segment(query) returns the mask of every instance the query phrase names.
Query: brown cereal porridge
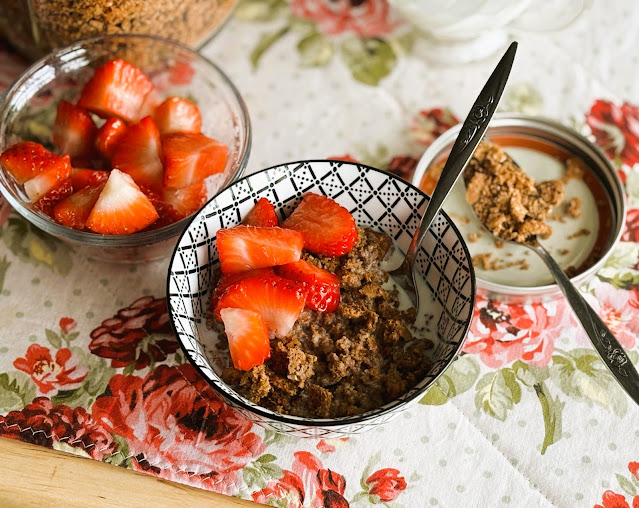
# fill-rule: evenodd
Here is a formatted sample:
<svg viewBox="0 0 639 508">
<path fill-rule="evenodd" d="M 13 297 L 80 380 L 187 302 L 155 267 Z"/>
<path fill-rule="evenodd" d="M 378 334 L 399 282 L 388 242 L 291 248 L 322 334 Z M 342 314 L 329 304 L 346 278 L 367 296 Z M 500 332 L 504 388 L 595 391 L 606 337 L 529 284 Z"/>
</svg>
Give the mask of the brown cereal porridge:
<svg viewBox="0 0 639 508">
<path fill-rule="evenodd" d="M 291 331 L 286 337 L 271 340 L 271 356 L 265 363 L 246 372 L 228 366 L 221 374 L 224 380 L 246 398 L 269 409 L 282 413 L 306 417 L 322 418 L 355 415 L 381 406 L 399 397 L 424 377 L 431 365 L 428 352 L 434 345 L 429 339 L 415 339 L 409 327 L 415 323 L 415 309 L 400 310 L 397 290 L 386 291 L 382 286 L 390 276 L 379 265 L 394 246 L 388 235 L 367 229 L 358 228 L 358 242 L 348 254 L 337 258 L 331 258 L 303 253 L 302 259 L 336 274 L 340 280 L 341 301 L 336 313 L 321 313 L 305 308 Z M 221 331 L 221 325 L 211 319 L 208 324 Z"/>
<path fill-rule="evenodd" d="M 528 270 L 530 266 L 527 260 L 523 259 L 508 261 L 498 258 L 492 260 L 492 253 L 484 253 L 473 256 L 472 261 L 472 265 L 487 271 L 495 271 L 513 267 L 517 267 L 521 270 Z M 512 256 L 512 253 L 508 253 L 507 256 Z"/>
<path fill-rule="evenodd" d="M 553 180 L 537 183 L 522 170 L 506 153 L 501 147 L 493 143 L 485 141 L 479 144 L 464 173 L 466 188 L 466 199 L 473 207 L 480 221 L 495 235 L 507 240 L 523 242 L 532 235 L 539 235 L 543 238 L 550 236 L 553 228 L 544 222 L 553 207 L 561 203 L 564 197 L 563 183 L 558 180 Z"/>
<path fill-rule="evenodd" d="M 582 236 L 586 236 L 590 235 L 591 231 L 587 228 L 583 228 L 568 236 L 568 239 L 572 239 L 577 238 Z"/>
<path fill-rule="evenodd" d="M 565 175 L 562 177 L 562 182 L 566 183 L 573 179 L 583 179 L 584 171 L 584 162 L 579 158 L 570 158 L 565 161 L 566 169 Z"/>
<path fill-rule="evenodd" d="M 580 198 L 576 197 L 570 200 L 566 205 L 565 211 L 566 215 L 573 218 L 577 218 L 581 216 L 581 205 L 582 203 Z"/>
</svg>

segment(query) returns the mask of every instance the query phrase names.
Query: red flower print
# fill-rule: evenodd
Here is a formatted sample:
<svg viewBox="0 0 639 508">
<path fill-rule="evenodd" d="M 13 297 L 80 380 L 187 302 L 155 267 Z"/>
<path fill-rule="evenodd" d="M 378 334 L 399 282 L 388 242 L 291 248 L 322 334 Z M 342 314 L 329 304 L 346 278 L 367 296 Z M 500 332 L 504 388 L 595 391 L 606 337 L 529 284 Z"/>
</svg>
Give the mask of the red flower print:
<svg viewBox="0 0 639 508">
<path fill-rule="evenodd" d="M 59 325 L 62 331 L 66 334 L 68 334 L 73 331 L 77 327 L 77 323 L 76 322 L 73 318 L 68 317 L 64 317 L 59 320 Z"/>
<path fill-rule="evenodd" d="M 623 495 L 617 494 L 610 490 L 603 493 L 602 500 L 602 505 L 598 504 L 594 505 L 594 508 L 631 508 Z M 639 496 L 635 496 L 632 503 L 632 508 L 639 508 Z"/>
<path fill-rule="evenodd" d="M 625 164 L 631 167 L 639 161 L 639 107 L 626 103 L 620 107 L 609 101 L 597 99 L 586 116 L 586 122 L 590 127 L 598 145 L 604 149 L 609 157 L 613 159 L 618 157 Z"/>
<path fill-rule="evenodd" d="M 527 305 L 508 305 L 478 297 L 468 338 L 463 350 L 468 353 L 479 354 L 482 361 L 489 367 L 498 368 L 519 359 L 532 365 L 543 366 L 549 363 L 554 349 L 554 341 L 571 315 L 563 299 L 548 303 Z"/>
<path fill-rule="evenodd" d="M 24 358 L 18 358 L 12 363 L 16 368 L 30 375 L 42 394 L 56 395 L 60 389 L 71 390 L 78 388 L 88 373 L 87 367 L 78 365 L 78 358 L 72 354 L 70 350 L 66 348 L 58 349 L 54 361 L 48 348 L 33 343 L 28 349 Z"/>
<path fill-rule="evenodd" d="M 624 241 L 635 242 L 639 242 L 639 209 L 632 209 L 627 212 L 626 218 L 626 222 L 625 229 L 620 240 Z"/>
<path fill-rule="evenodd" d="M 240 482 L 237 472 L 263 451 L 264 445 L 260 438 L 251 431 L 252 424 L 222 402 L 205 380 L 200 377 L 190 364 L 170 367 L 163 365 L 152 371 L 145 377 L 116 375 L 111 378 L 106 395 L 99 397 L 93 405 L 93 417 L 115 433 L 124 437 L 134 458 L 134 468 L 149 472 L 163 478 L 181 482 L 228 494 L 237 493 L 232 489 Z M 182 472 L 176 472 L 172 466 L 176 463 L 180 464 Z"/>
<path fill-rule="evenodd" d="M 418 159 L 408 156 L 395 156 L 390 162 L 387 169 L 390 172 L 404 179 L 405 180 L 410 181 L 418 163 Z"/>
<path fill-rule="evenodd" d="M 589 293 L 585 294 L 585 298 L 599 315 L 622 346 L 629 348 L 633 348 L 639 333 L 639 321 L 634 316 L 636 312 L 636 300 L 637 292 L 636 287 L 631 291 L 616 288 L 612 285 L 607 283 L 601 283 L 594 289 L 594 295 Z"/>
<path fill-rule="evenodd" d="M 387 35 L 393 31 L 399 23 L 390 19 L 389 5 L 387 0 L 291 0 L 291 12 L 294 16 L 315 21 L 320 31 L 328 35 L 334 35 L 349 32 L 365 37 L 381 37 Z"/>
<path fill-rule="evenodd" d="M 631 462 L 628 464 L 628 468 L 630 472 L 635 478 L 639 480 L 639 462 Z"/>
<path fill-rule="evenodd" d="M 382 502 L 389 502 L 395 500 L 402 491 L 406 488 L 407 484 L 404 478 L 398 474 L 401 473 L 396 469 L 386 468 L 377 471 L 368 477 L 364 482 L 370 487 L 369 494 L 372 495 L 377 495 Z"/>
<path fill-rule="evenodd" d="M 178 349 L 179 345 L 172 335 L 167 313 L 166 298 L 156 299 L 150 296 L 146 296 L 137 300 L 127 308 L 119 310 L 115 316 L 102 322 L 100 327 L 92 331 L 90 335 L 92 340 L 89 345 L 90 352 L 98 356 L 111 359 L 111 367 L 124 367 L 135 361 L 135 369 L 141 369 L 153 362 L 166 360 L 168 354 L 174 353 Z"/>
<path fill-rule="evenodd" d="M 93 459 L 101 460 L 106 456 L 115 453 L 117 448 L 109 431 L 93 419 L 91 415 L 82 407 L 72 409 L 64 405 L 53 406 L 49 398 L 43 397 L 38 397 L 20 411 L 11 411 L 5 416 L 0 416 L 0 436 L 44 446 L 51 448 L 57 442 L 64 442 L 69 446 L 84 449 Z"/>
<path fill-rule="evenodd" d="M 284 506 L 287 508 L 297 508 L 303 505 L 304 501 L 304 486 L 300 478 L 295 474 L 287 470 L 283 470 L 283 476 L 278 480 L 269 482 L 266 487 L 251 494 L 252 498 L 256 503 L 267 504 L 271 501 L 277 501 L 279 506 Z"/>
<path fill-rule="evenodd" d="M 428 110 L 421 110 L 412 120 L 410 129 L 413 137 L 417 142 L 423 145 L 428 146 L 438 137 L 450 128 L 460 122 L 456 117 L 448 108 L 435 108 Z"/>
<path fill-rule="evenodd" d="M 320 452 L 325 453 L 330 453 L 335 452 L 338 447 L 341 448 L 347 443 L 349 438 L 345 437 L 344 438 L 330 439 L 326 440 L 322 439 L 317 443 L 316 447 Z"/>
</svg>

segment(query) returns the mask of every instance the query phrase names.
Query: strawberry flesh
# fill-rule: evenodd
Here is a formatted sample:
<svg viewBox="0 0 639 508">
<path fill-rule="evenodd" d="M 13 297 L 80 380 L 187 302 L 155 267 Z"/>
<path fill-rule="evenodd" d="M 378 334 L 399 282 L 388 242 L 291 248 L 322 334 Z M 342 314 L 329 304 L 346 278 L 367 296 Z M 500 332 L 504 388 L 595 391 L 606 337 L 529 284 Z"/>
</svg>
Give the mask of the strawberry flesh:
<svg viewBox="0 0 639 508">
<path fill-rule="evenodd" d="M 146 117 L 139 122 L 129 127 L 119 142 L 112 157 L 112 166 L 130 175 L 137 184 L 151 189 L 158 194 L 162 192 L 163 167 L 161 157 L 161 146 L 159 132 L 155 123 L 151 117 Z"/>
<path fill-rule="evenodd" d="M 253 208 L 249 211 L 242 221 L 242 224 L 246 225 L 264 227 L 270 227 L 279 226 L 279 224 L 273 204 L 266 198 L 260 198 L 255 204 Z"/>
<path fill-rule="evenodd" d="M 105 183 L 109 176 L 109 171 L 75 168 L 71 168 L 70 178 L 73 185 L 74 190 L 79 190 L 88 186 L 95 186 L 101 183 Z"/>
<path fill-rule="evenodd" d="M 306 302 L 308 308 L 321 312 L 333 312 L 337 310 L 340 300 L 340 285 L 338 277 L 334 274 L 300 259 L 299 261 L 285 265 L 280 266 L 276 268 L 277 274 L 287 279 L 307 284 L 309 290 Z"/>
<path fill-rule="evenodd" d="M 99 154 L 107 160 L 111 160 L 117 146 L 127 129 L 125 122 L 116 117 L 111 117 L 105 122 L 103 126 L 98 129 L 95 140 L 95 147 Z"/>
<path fill-rule="evenodd" d="M 62 157 L 59 163 L 54 165 L 50 168 L 24 183 L 24 190 L 31 202 L 35 202 L 54 189 L 60 186 L 61 183 L 69 178 L 71 173 L 71 165 L 69 155 Z"/>
<path fill-rule="evenodd" d="M 73 187 L 69 178 L 60 182 L 52 189 L 34 203 L 34 207 L 40 210 L 49 216 L 53 216 L 53 211 L 56 204 L 60 201 L 71 195 L 73 191 Z"/>
<path fill-rule="evenodd" d="M 156 108 L 153 116 L 162 135 L 181 132 L 190 133 L 199 133 L 201 128 L 201 115 L 197 106 L 192 102 L 179 97 L 169 97 Z"/>
<path fill-rule="evenodd" d="M 201 181 L 180 189 L 170 189 L 162 188 L 161 198 L 167 203 L 172 206 L 175 211 L 183 218 L 188 216 L 196 212 L 206 203 L 208 196 L 206 182 Z"/>
<path fill-rule="evenodd" d="M 275 272 L 270 268 L 263 268 L 261 269 L 252 270 L 244 272 L 239 272 L 228 274 L 222 274 L 216 286 L 211 295 L 210 302 L 210 308 L 212 312 L 216 309 L 219 300 L 229 287 L 246 278 L 251 278 L 258 277 L 266 279 L 275 277 Z"/>
<path fill-rule="evenodd" d="M 332 257 L 340 256 L 349 252 L 357 241 L 357 231 L 354 218 L 346 209 L 330 198 L 312 193 L 307 193 L 291 215 L 283 222 L 282 227 L 298 231 L 304 236 L 304 249 L 316 254 Z"/>
<path fill-rule="evenodd" d="M 169 189 L 183 188 L 203 180 L 207 177 L 224 171 L 228 156 L 228 147 L 221 143 L 200 133 L 175 133 L 162 136 L 162 147 L 165 165 L 164 170 L 164 186 Z"/>
<path fill-rule="evenodd" d="M 229 345 L 229 352 L 235 369 L 247 371 L 256 366 L 261 365 L 270 357 L 270 345 L 267 325 L 263 317 L 257 312 L 251 310 L 236 308 L 226 308 L 221 311 L 221 318 L 223 322 Z"/>
<path fill-rule="evenodd" d="M 79 157 L 87 157 L 92 154 L 97 128 L 88 112 L 83 108 L 72 104 L 62 99 L 58 106 L 51 138 L 54 145 L 64 154 L 69 154 L 72 158 Z"/>
<path fill-rule="evenodd" d="M 11 146 L 0 155 L 0 162 L 5 169 L 11 174 L 18 184 L 22 185 L 29 180 L 42 173 L 61 165 L 65 166 L 70 163 L 68 157 L 64 157 L 56 154 L 48 150 L 42 145 L 38 143 L 26 141 L 27 142 L 20 142 Z"/>
<path fill-rule="evenodd" d="M 106 184 L 102 183 L 95 186 L 87 186 L 75 192 L 65 199 L 54 205 L 53 212 L 53 217 L 58 223 L 77 230 L 84 230 L 86 222 L 105 185 Z"/>
<path fill-rule="evenodd" d="M 279 277 L 250 277 L 241 280 L 228 288 L 219 300 L 215 310 L 215 316 L 219 319 L 224 308 L 238 308 L 256 311 L 262 315 L 268 327 L 270 334 L 276 337 L 284 337 L 289 333 L 304 307 L 308 291 L 307 286 Z"/>
<path fill-rule="evenodd" d="M 228 229 L 220 229 L 217 233 L 217 246 L 222 273 L 231 273 L 291 263 L 299 260 L 304 242 L 301 234 L 295 231 L 283 229 L 278 227 L 258 227 L 241 225 Z"/>
<path fill-rule="evenodd" d="M 140 69 L 121 59 L 117 59 L 108 62 L 96 70 L 93 76 L 85 86 L 82 92 L 78 105 L 105 118 L 117 116 L 128 122 L 133 122 L 141 118 L 140 113 L 146 97 L 153 89 L 152 83 Z"/>
<path fill-rule="evenodd" d="M 129 234 L 144 229 L 158 219 L 159 215 L 150 201 L 144 194 L 129 175 L 114 168 L 111 173 L 104 187 L 88 217 L 86 223 L 87 228 L 97 233 L 114 235 L 123 234 Z"/>
</svg>

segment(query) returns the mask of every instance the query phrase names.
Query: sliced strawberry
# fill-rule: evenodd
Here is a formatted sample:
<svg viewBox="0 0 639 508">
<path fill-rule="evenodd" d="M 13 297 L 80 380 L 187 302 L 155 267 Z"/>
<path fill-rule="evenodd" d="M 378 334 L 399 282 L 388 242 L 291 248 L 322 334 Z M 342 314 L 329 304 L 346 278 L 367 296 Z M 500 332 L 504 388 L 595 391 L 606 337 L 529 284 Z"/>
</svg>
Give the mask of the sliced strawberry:
<svg viewBox="0 0 639 508">
<path fill-rule="evenodd" d="M 282 227 L 299 231 L 304 236 L 304 248 L 312 253 L 334 257 L 344 255 L 350 251 L 357 241 L 357 233 L 355 221 L 350 212 L 329 197 L 311 193 L 307 193 L 291 215 L 283 222 Z"/>
<path fill-rule="evenodd" d="M 115 117 L 111 117 L 98 129 L 95 140 L 95 147 L 101 156 L 109 160 L 111 160 L 117 146 L 127 129 L 125 122 L 120 119 Z"/>
<path fill-rule="evenodd" d="M 247 371 L 256 366 L 261 365 L 270 357 L 270 345 L 267 325 L 262 316 L 257 312 L 250 310 L 235 308 L 226 308 L 221 311 L 221 318 L 223 322 L 229 345 L 229 352 L 235 369 Z"/>
<path fill-rule="evenodd" d="M 166 203 L 170 204 L 181 217 L 186 217 L 194 213 L 198 210 L 206 203 L 208 196 L 206 182 L 201 181 L 180 189 L 163 189 L 161 194 L 162 198 Z"/>
<path fill-rule="evenodd" d="M 11 174 L 18 184 L 22 184 L 40 174 L 61 165 L 65 166 L 69 164 L 69 158 L 58 155 L 48 150 L 41 144 L 27 141 L 18 143 L 11 146 L 0 155 L 0 161 L 5 169 Z"/>
<path fill-rule="evenodd" d="M 242 224 L 253 226 L 270 227 L 278 226 L 279 224 L 273 204 L 266 198 L 260 198 L 253 207 L 247 214 L 242 221 Z"/>
<path fill-rule="evenodd" d="M 72 158 L 79 157 L 88 157 L 93 150 L 94 142 L 97 131 L 97 128 L 88 112 L 83 108 L 72 104 L 62 99 L 58 105 L 57 112 L 52 132 L 51 138 L 54 145 L 64 154 L 69 154 Z"/>
<path fill-rule="evenodd" d="M 216 309 L 219 300 L 228 288 L 243 279 L 259 277 L 265 279 L 273 278 L 276 277 L 275 272 L 270 268 L 262 268 L 248 271 L 226 274 L 222 274 L 216 286 L 211 295 L 210 304 L 210 308 L 212 312 Z"/>
<path fill-rule="evenodd" d="M 177 212 L 170 204 L 163 200 L 160 195 L 144 187 L 140 187 L 140 189 L 147 197 L 151 202 L 159 215 L 158 219 L 145 229 L 153 230 L 170 225 L 184 218 L 184 216 Z"/>
<path fill-rule="evenodd" d="M 114 168 L 111 173 L 86 222 L 86 226 L 94 232 L 104 234 L 127 234 L 136 232 L 148 226 L 158 219 L 158 214 L 152 204 L 129 175 Z"/>
<path fill-rule="evenodd" d="M 161 157 L 161 145 L 159 131 L 151 117 L 145 117 L 139 123 L 129 126 L 116 148 L 112 158 L 112 166 L 130 175 L 137 184 L 151 189 L 157 193 L 161 193 L 162 189 L 163 169 Z"/>
<path fill-rule="evenodd" d="M 117 116 L 129 122 L 137 121 L 141 117 L 140 113 L 146 97 L 153 89 L 152 83 L 142 71 L 133 65 L 121 59 L 117 59 L 108 62 L 96 70 L 93 76 L 85 86 L 82 92 L 78 105 L 105 118 Z"/>
<path fill-rule="evenodd" d="M 165 164 L 164 175 L 164 187 L 171 189 L 183 188 L 205 179 L 207 177 L 224 171 L 228 156 L 228 147 L 221 143 L 200 133 L 174 133 L 162 137 L 162 146 Z"/>
<path fill-rule="evenodd" d="M 75 168 L 71 168 L 71 172 L 70 176 L 74 190 L 78 190 L 88 186 L 95 186 L 101 183 L 105 183 L 109 176 L 109 171 Z"/>
<path fill-rule="evenodd" d="M 303 244 L 303 236 L 297 232 L 276 227 L 269 227 L 237 226 L 229 229 L 220 229 L 217 233 L 217 245 L 222 273 L 231 273 L 245 271 L 258 268 L 264 268 L 299 261 Z"/>
<path fill-rule="evenodd" d="M 240 308 L 259 312 L 264 319 L 270 332 L 276 337 L 283 337 L 289 333 L 303 309 L 308 292 L 308 288 L 301 284 L 278 277 L 253 277 L 243 279 L 227 289 L 219 300 L 215 310 L 215 315 L 219 318 L 223 309 L 228 308 Z"/>
<path fill-rule="evenodd" d="M 39 174 L 25 183 L 24 188 L 26 194 L 31 202 L 35 202 L 54 189 L 60 186 L 61 183 L 69 178 L 71 173 L 71 165 L 69 155 L 62 157 L 58 164 L 54 164 L 51 168 Z"/>
<path fill-rule="evenodd" d="M 306 301 L 306 305 L 312 309 L 321 312 L 334 312 L 338 307 L 340 300 L 340 285 L 338 277 L 334 274 L 300 259 L 296 262 L 276 267 L 277 274 L 287 279 L 307 284 L 309 291 Z"/>
<path fill-rule="evenodd" d="M 49 216 L 53 216 L 53 211 L 55 206 L 59 201 L 63 200 L 73 193 L 73 187 L 70 179 L 66 179 L 59 183 L 52 189 L 40 198 L 34 203 L 34 207 L 39 209 Z"/>
<path fill-rule="evenodd" d="M 191 101 L 178 97 L 169 97 L 156 108 L 153 116 L 162 135 L 181 132 L 188 133 L 199 133 L 201 128 L 201 115 L 197 106 Z"/>
<path fill-rule="evenodd" d="M 61 224 L 74 229 L 81 230 L 85 229 L 85 224 L 104 187 L 105 183 L 94 186 L 87 186 L 75 192 L 65 199 L 54 205 L 53 212 L 53 216 L 56 221 Z"/>
</svg>

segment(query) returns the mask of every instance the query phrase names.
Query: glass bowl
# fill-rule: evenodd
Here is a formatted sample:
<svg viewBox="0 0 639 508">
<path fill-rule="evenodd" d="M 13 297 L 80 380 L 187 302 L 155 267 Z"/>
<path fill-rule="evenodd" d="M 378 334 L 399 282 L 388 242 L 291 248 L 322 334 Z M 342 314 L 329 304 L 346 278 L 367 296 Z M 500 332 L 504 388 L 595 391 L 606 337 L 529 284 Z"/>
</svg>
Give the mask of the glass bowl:
<svg viewBox="0 0 639 508">
<path fill-rule="evenodd" d="M 86 39 L 55 51 L 32 65 L 9 88 L 0 107 L 0 152 L 20 141 L 37 141 L 50 148 L 50 134 L 59 100 L 75 101 L 96 67 L 113 58 L 122 58 L 141 68 L 153 82 L 161 97 L 174 95 L 186 97 L 196 102 L 202 114 L 202 133 L 229 145 L 229 156 L 224 172 L 207 179 L 207 198 L 211 198 L 221 189 L 242 175 L 249 156 L 251 141 L 250 121 L 246 106 L 237 89 L 219 67 L 197 53 L 175 42 L 158 37 L 135 35 L 112 35 Z M 4 169 L 0 166 L 0 190 L 12 207 L 36 227 L 70 244 L 77 250 L 94 259 L 112 262 L 138 262 L 164 258 L 170 254 L 179 236 L 190 221 L 188 217 L 170 225 L 154 230 L 125 235 L 104 235 L 71 229 L 55 222 L 45 214 L 33 207 L 23 190 Z"/>
</svg>

